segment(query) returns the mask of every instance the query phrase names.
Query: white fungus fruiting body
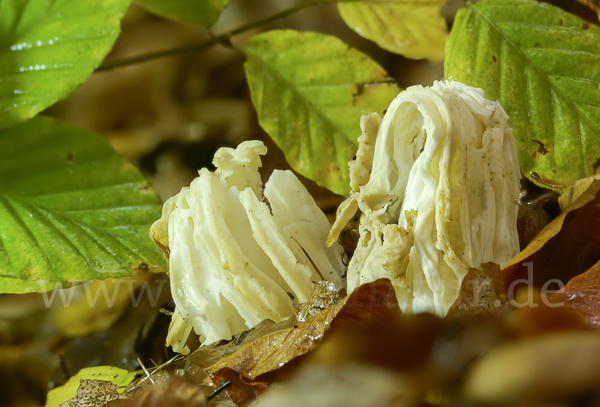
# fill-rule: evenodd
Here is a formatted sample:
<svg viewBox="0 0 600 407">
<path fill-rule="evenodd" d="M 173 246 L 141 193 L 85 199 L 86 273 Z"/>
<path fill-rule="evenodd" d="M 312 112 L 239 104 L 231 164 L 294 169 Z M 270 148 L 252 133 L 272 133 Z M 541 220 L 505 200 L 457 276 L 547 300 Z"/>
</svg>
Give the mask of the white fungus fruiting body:
<svg viewBox="0 0 600 407">
<path fill-rule="evenodd" d="M 279 321 L 294 314 L 292 302 L 300 303 L 309 300 L 315 281 L 326 279 L 341 288 L 345 285 L 341 277 L 345 269 L 342 259 L 343 250 L 339 244 L 326 249 L 325 243 L 331 225 L 296 176 L 291 171 L 274 171 L 265 186 L 263 195 L 261 178 L 257 170 L 261 165 L 260 155 L 266 154 L 266 147 L 260 141 L 248 141 L 240 144 L 236 149 L 222 148 L 217 151 L 213 162 L 217 168 L 213 173 L 204 168 L 190 185 L 165 203 L 162 217 L 152 227 L 151 236 L 168 256 L 172 294 L 176 307 L 166 343 L 178 352 L 187 353 L 185 343 L 192 327 L 205 345 L 221 339 L 228 339 L 266 319 Z"/>
<path fill-rule="evenodd" d="M 350 163 L 352 194 L 340 207 L 327 244 L 334 242 L 343 228 L 359 208 L 362 213 L 359 229 L 360 239 L 348 269 L 348 291 L 379 278 L 390 278 L 395 288 L 402 310 L 410 312 L 430 312 L 444 316 L 458 295 L 462 280 L 470 267 L 478 267 L 485 262 L 505 263 L 519 252 L 516 224 L 518 211 L 517 200 L 520 189 L 520 173 L 515 144 L 506 114 L 499 103 L 486 100 L 483 91 L 454 81 L 435 82 L 432 87 L 413 86 L 400 93 L 389 106 L 383 119 L 377 114 L 361 117 L 362 134 L 356 160 Z"/>
</svg>

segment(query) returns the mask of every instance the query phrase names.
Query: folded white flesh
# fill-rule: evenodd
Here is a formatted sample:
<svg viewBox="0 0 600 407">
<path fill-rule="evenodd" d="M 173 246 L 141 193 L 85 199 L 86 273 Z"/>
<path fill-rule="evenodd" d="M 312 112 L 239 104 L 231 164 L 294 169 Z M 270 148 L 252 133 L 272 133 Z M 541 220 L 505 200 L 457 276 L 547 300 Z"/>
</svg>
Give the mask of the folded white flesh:
<svg viewBox="0 0 600 407">
<path fill-rule="evenodd" d="M 152 226 L 151 237 L 168 252 L 172 294 L 176 307 L 166 344 L 176 351 L 185 353 L 187 337 L 193 328 L 204 344 L 231 337 L 267 319 L 278 322 L 294 314 L 292 302 L 299 303 L 309 300 L 314 281 L 325 279 L 334 283 L 339 289 L 346 285 L 340 276 L 346 271 L 343 262 L 343 250 L 339 244 L 327 249 L 325 243 L 331 225 L 296 176 L 291 171 L 274 171 L 262 192 L 262 184 L 258 170 L 261 164 L 260 155 L 266 154 L 266 148 L 260 141 L 247 141 L 239 145 L 237 149 L 223 148 L 216 153 L 214 163 L 217 169 L 214 173 L 203 168 L 191 185 L 165 203 L 162 218 Z"/>
<path fill-rule="evenodd" d="M 413 86 L 400 93 L 390 105 L 383 118 L 373 114 L 361 118 L 362 134 L 356 159 L 350 165 L 352 194 L 340 207 L 327 244 L 334 242 L 346 224 L 360 208 L 359 244 L 348 267 L 348 291 L 379 278 L 389 278 L 394 285 L 402 310 L 410 312 L 430 312 L 444 316 L 458 295 L 461 283 L 469 267 L 478 267 L 485 262 L 505 263 L 520 251 L 516 226 L 518 210 L 517 201 L 520 189 L 520 173 L 515 144 L 506 114 L 500 104 L 486 99 L 482 90 L 456 82 L 435 82 L 432 87 Z"/>
</svg>

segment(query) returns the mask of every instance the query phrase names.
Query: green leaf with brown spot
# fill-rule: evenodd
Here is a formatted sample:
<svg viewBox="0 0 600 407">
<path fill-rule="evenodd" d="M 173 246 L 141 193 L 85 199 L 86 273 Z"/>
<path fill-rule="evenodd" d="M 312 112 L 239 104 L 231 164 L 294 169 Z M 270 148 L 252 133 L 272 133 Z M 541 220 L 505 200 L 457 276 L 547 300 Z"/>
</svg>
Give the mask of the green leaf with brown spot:
<svg viewBox="0 0 600 407">
<path fill-rule="evenodd" d="M 462 10 L 457 15 L 446 49 L 445 74 L 447 78 L 454 79 L 485 90 L 487 99 L 499 100 L 510 117 L 518 152 L 522 172 L 530 179 L 537 178 L 552 184 L 564 185 L 600 171 L 600 49 L 600 28 L 549 4 L 530 0 L 483 0 Z M 539 176 L 531 176 L 535 171 Z"/>
<path fill-rule="evenodd" d="M 0 133 L 0 292 L 22 292 L 41 291 L 94 279 L 128 276 L 153 271 L 165 271 L 165 261 L 148 236 L 150 224 L 160 216 L 161 208 L 158 197 L 138 170 L 114 151 L 102 136 L 46 117 L 38 117 Z"/>
<path fill-rule="evenodd" d="M 76 397 L 78 389 L 81 385 L 81 381 L 92 380 L 105 382 L 116 386 L 116 392 L 121 393 L 125 390 L 125 387 L 135 379 L 136 372 L 130 372 L 116 367 L 108 366 L 97 366 L 82 369 L 74 376 L 70 377 L 68 381 L 63 385 L 52 390 L 48 394 L 47 401 L 45 407 L 57 407 L 61 404 Z M 91 403 L 88 405 L 95 405 L 93 398 L 94 394 L 89 394 L 89 398 L 85 400 Z"/>
<path fill-rule="evenodd" d="M 359 125 L 360 116 L 372 112 L 382 112 L 401 90 L 390 79 L 384 69 L 366 55 L 352 48 L 335 37 L 316 33 L 274 30 L 252 37 L 242 49 L 247 58 L 245 69 L 253 102 L 261 125 L 284 152 L 289 163 L 296 171 L 338 194 L 349 193 L 348 161 L 354 156 L 358 145 L 357 140 L 361 133 Z"/>
</svg>

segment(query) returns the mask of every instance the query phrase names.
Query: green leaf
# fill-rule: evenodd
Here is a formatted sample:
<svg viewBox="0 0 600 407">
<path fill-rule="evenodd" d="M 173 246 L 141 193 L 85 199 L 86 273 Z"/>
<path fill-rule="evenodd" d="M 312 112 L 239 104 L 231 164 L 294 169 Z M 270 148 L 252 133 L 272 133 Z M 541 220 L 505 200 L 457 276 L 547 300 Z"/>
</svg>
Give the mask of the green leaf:
<svg viewBox="0 0 600 407">
<path fill-rule="evenodd" d="M 8 127 L 32 117 L 42 110 L 65 97 L 90 75 L 110 50 L 120 31 L 120 21 L 131 0 L 1 0 L 0 5 L 0 128 Z"/>
<path fill-rule="evenodd" d="M 153 13 L 161 16 L 191 24 L 202 25 L 212 25 L 217 21 L 220 14 L 225 7 L 229 4 L 229 0 L 133 0 L 139 5 Z"/>
<path fill-rule="evenodd" d="M 535 1 L 517 0 L 485 0 L 460 11 L 453 27 L 446 49 L 445 76 L 485 90 L 487 98 L 499 100 L 510 117 L 518 152 L 522 172 L 529 178 L 542 179 L 550 183 L 562 185 L 592 175 L 600 169 L 600 27 L 588 23 L 553 6 Z M 531 176 L 536 171 L 540 177 Z"/>
<path fill-rule="evenodd" d="M 413 59 L 427 59 L 438 62 L 444 60 L 444 47 L 448 34 L 445 20 L 440 14 L 440 9 L 448 0 L 433 0 L 426 2 L 415 0 L 372 0 L 342 3 L 338 4 L 339 11 L 345 23 L 360 35 L 375 42 L 381 47 L 391 52 L 403 55 Z"/>
<path fill-rule="evenodd" d="M 18 294 L 50 291 L 56 288 L 61 288 L 60 283 L 54 282 L 47 282 L 31 280 L 23 280 L 18 278 L 3 276 L 0 275 L 0 293 L 13 293 Z"/>
<path fill-rule="evenodd" d="M 46 117 L 37 117 L 29 121 L 1 132 L 0 137 L 0 275 L 5 276 L 0 281 L 0 292 L 31 292 L 36 286 L 30 282 L 19 284 L 7 279 L 35 280 L 38 285 L 37 291 L 52 288 L 52 283 L 44 287 L 40 282 L 60 282 L 68 285 L 92 279 L 126 276 L 164 270 L 164 260 L 148 236 L 150 224 L 159 217 L 161 211 L 158 197 L 138 170 L 112 150 L 108 142 L 99 135 Z"/>
<path fill-rule="evenodd" d="M 136 375 L 135 371 L 130 373 L 126 370 L 110 366 L 98 366 L 83 369 L 69 379 L 66 384 L 50 391 L 48 394 L 45 407 L 57 407 L 62 403 L 77 396 L 77 390 L 80 384 L 80 380 L 98 380 L 107 381 L 117 385 L 117 391 L 120 393 L 124 391 L 126 386 L 132 382 Z"/>
<path fill-rule="evenodd" d="M 360 116 L 374 111 L 382 113 L 400 89 L 393 83 L 383 69 L 366 55 L 348 46 L 335 37 L 309 32 L 302 33 L 290 30 L 282 31 L 275 30 L 252 37 L 242 49 L 247 58 L 245 69 L 253 103 L 257 111 L 260 124 L 284 152 L 289 163 L 296 171 L 338 194 L 345 194 L 349 192 L 348 162 L 355 154 L 361 132 L 359 126 Z"/>
</svg>

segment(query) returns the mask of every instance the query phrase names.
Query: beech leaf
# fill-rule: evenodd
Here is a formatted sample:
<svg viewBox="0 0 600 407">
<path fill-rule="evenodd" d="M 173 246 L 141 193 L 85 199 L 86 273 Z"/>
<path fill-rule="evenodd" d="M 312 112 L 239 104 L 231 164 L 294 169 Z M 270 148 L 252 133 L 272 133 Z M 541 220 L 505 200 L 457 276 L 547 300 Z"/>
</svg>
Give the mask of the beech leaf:
<svg viewBox="0 0 600 407">
<path fill-rule="evenodd" d="M 549 300 L 555 303 L 561 303 L 565 306 L 575 310 L 583 319 L 587 325 L 596 329 L 600 329 L 600 261 L 587 271 L 571 279 L 561 291 L 550 294 Z"/>
<path fill-rule="evenodd" d="M 363 1 L 343 2 L 337 3 L 340 14 L 346 23 L 360 35 L 375 42 L 381 47 L 391 52 L 403 55 L 413 59 L 428 59 L 436 62 L 444 60 L 444 47 L 448 34 L 445 20 L 440 14 L 440 9 L 448 0 L 435 0 L 426 2 L 411 0 L 376 0 L 372 1 Z"/>
<path fill-rule="evenodd" d="M 154 385 L 150 385 L 140 392 L 128 399 L 118 404 L 119 407 L 178 407 L 182 406 L 191 407 L 202 407 L 206 406 L 206 396 L 200 387 L 182 378 L 174 377 L 169 379 L 164 383 Z"/>
<path fill-rule="evenodd" d="M 512 308 L 507 298 L 500 267 L 494 263 L 486 263 L 481 266 L 481 270 L 474 268 L 470 268 L 462 282 L 459 296 L 448 312 L 448 317 L 469 316 L 501 312 L 507 312 Z"/>
<path fill-rule="evenodd" d="M 519 202 L 519 214 L 517 222 L 517 228 L 519 235 L 519 243 L 521 251 L 535 238 L 542 229 L 550 223 L 551 218 L 548 212 L 556 208 L 558 198 L 558 194 L 552 191 L 548 191 L 529 202 Z"/>
<path fill-rule="evenodd" d="M 345 194 L 349 192 L 348 162 L 356 152 L 360 133 L 359 121 L 361 115 L 384 110 L 400 90 L 390 79 L 384 69 L 366 55 L 348 46 L 335 37 L 311 32 L 299 32 L 291 30 L 274 30 L 252 37 L 242 49 L 246 56 L 245 70 L 253 103 L 261 126 L 284 152 L 288 162 L 294 170 L 336 193 Z"/>
<path fill-rule="evenodd" d="M 78 390 L 83 381 L 85 391 L 93 392 L 95 389 L 104 395 L 106 393 L 112 393 L 113 388 L 118 393 L 124 392 L 124 387 L 133 381 L 136 375 L 135 371 L 130 373 L 123 369 L 110 366 L 96 366 L 98 367 L 85 368 L 81 370 L 74 376 L 69 379 L 66 384 L 52 390 L 48 394 L 47 401 L 45 407 L 57 407 L 62 403 L 68 400 L 78 397 Z M 90 380 L 93 383 L 85 383 Z"/>
<path fill-rule="evenodd" d="M 600 170 L 600 72 L 598 68 L 600 61 L 600 28 L 549 4 L 532 0 L 483 0 L 462 10 L 458 13 L 446 47 L 445 76 L 485 90 L 487 99 L 499 100 L 509 116 L 517 147 L 521 169 L 524 175 L 543 186 L 539 179 L 555 185 L 563 185 L 594 174 Z"/>
<path fill-rule="evenodd" d="M 120 21 L 132 0 L 69 0 L 57 1 L 35 0 L 3 0 L 0 5 L 0 129 L 12 126 L 29 118 L 67 96 L 97 68 L 112 47 L 120 31 Z"/>
<path fill-rule="evenodd" d="M 225 7 L 229 4 L 229 0 L 171 0 L 167 1 L 161 0 L 134 0 L 137 4 L 151 12 L 161 16 L 191 24 L 202 25 L 210 25 L 214 24 Z"/>
<path fill-rule="evenodd" d="M 150 271 L 159 272 L 165 269 L 163 257 L 148 237 L 151 222 L 160 216 L 159 198 L 140 172 L 124 158 L 116 153 L 102 136 L 50 118 L 40 116 L 0 132 L 0 284 L 0 292 L 20 293 L 53 289 L 57 282 L 63 287 L 89 280 L 145 274 Z"/>
<path fill-rule="evenodd" d="M 594 182 L 584 192 L 580 192 L 578 198 L 567 210 L 562 213 L 543 229 L 529 244 L 525 249 L 506 264 L 502 271 L 509 298 L 515 293 L 517 288 L 525 284 L 544 289 L 559 289 L 556 285 L 549 287 L 547 282 L 556 278 L 563 286 L 572 278 L 582 273 L 600 260 L 600 188 L 600 182 Z"/>
<path fill-rule="evenodd" d="M 560 195 L 558 199 L 558 203 L 561 211 L 564 211 L 571 207 L 582 195 L 586 193 L 589 189 L 594 187 L 594 184 L 600 183 L 600 175 L 597 175 L 578 180 L 562 189 Z"/>
<path fill-rule="evenodd" d="M 360 286 L 349 296 L 332 306 L 296 325 L 261 336 L 205 369 L 215 384 L 222 378 L 229 380 L 237 376 L 244 383 L 251 386 L 257 394 L 265 390 L 268 379 L 261 380 L 267 373 L 272 374 L 301 356 L 316 348 L 330 329 L 338 329 L 351 326 L 361 321 L 382 315 L 391 309 L 398 309 L 394 288 L 387 279 L 381 279 L 374 282 Z"/>
</svg>

